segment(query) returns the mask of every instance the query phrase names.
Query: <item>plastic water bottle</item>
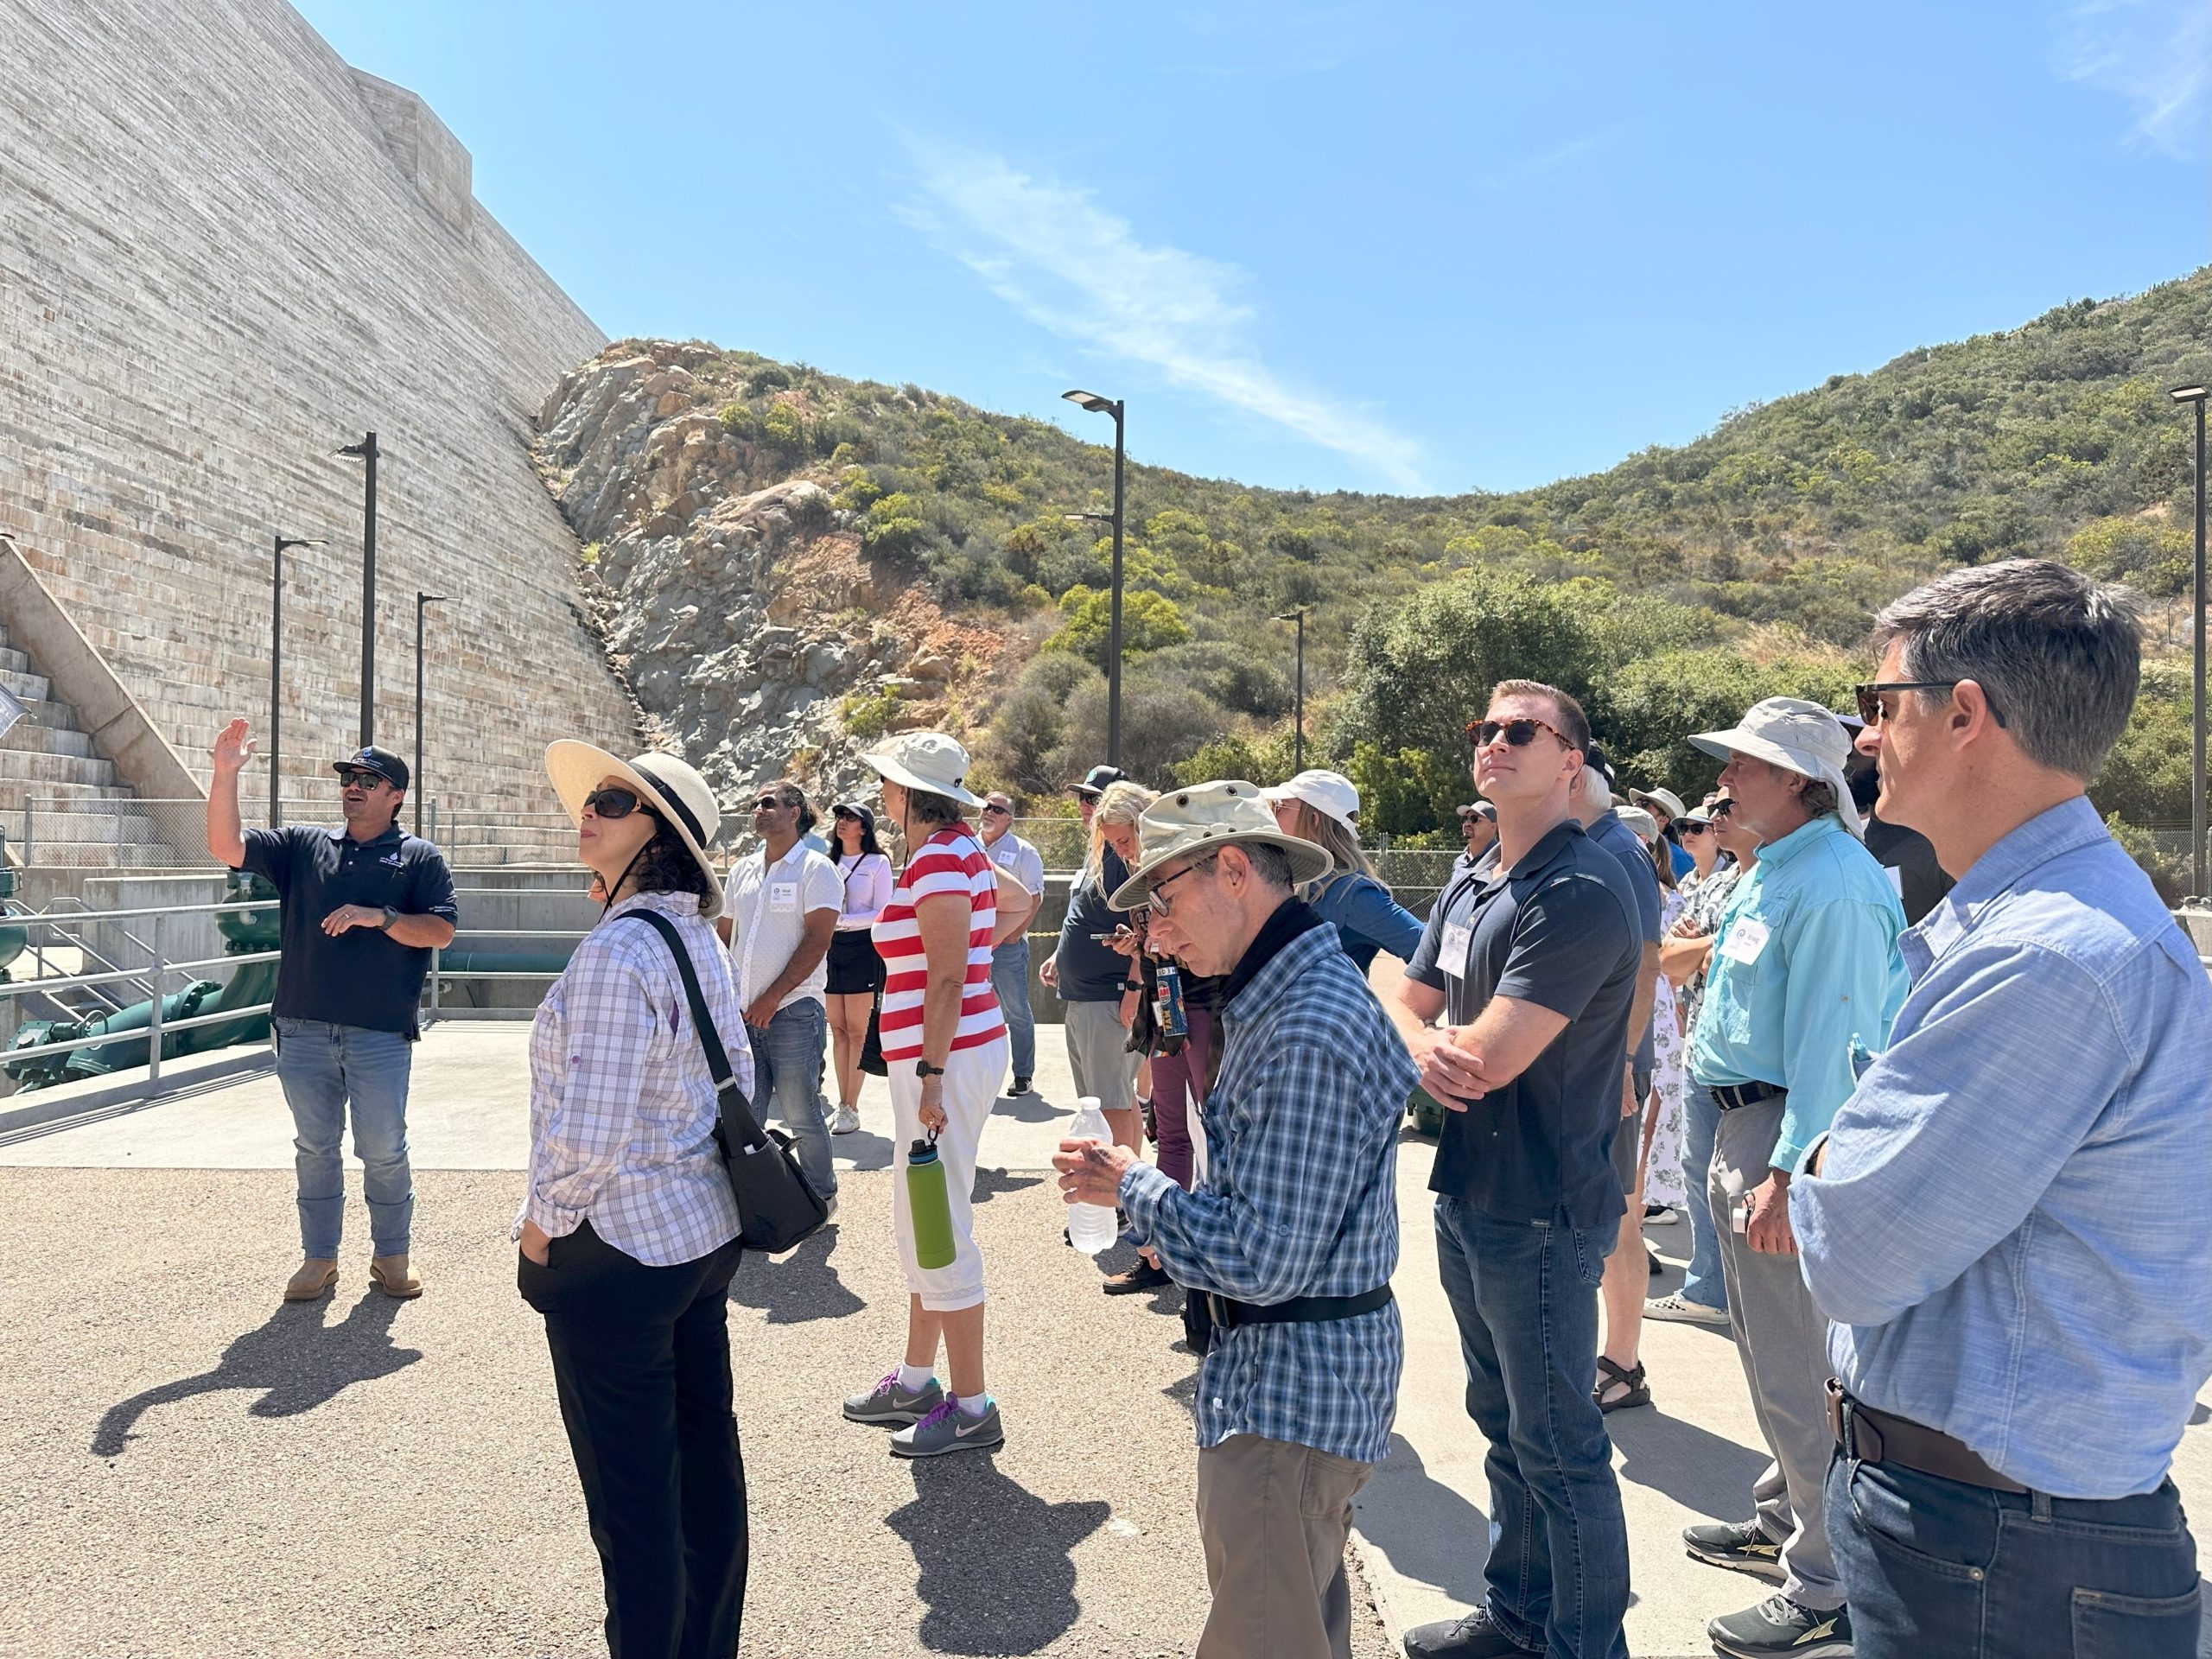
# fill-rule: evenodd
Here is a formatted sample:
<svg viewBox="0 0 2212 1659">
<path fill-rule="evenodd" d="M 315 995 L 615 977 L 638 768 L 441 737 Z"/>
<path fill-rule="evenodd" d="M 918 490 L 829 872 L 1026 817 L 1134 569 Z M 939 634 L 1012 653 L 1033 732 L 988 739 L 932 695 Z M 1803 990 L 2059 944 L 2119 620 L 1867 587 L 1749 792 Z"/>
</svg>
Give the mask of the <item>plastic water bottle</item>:
<svg viewBox="0 0 2212 1659">
<path fill-rule="evenodd" d="M 1067 1206 L 1067 1234 L 1074 1249 L 1093 1256 L 1114 1244 L 1118 1236 L 1119 1227 L 1115 1206 L 1074 1202 Z M 1071 1139 L 1092 1138 L 1110 1145 L 1113 1138 L 1097 1096 L 1082 1096 L 1077 1103 L 1077 1109 L 1068 1135 Z"/>
<path fill-rule="evenodd" d="M 910 1146 L 906 1178 L 918 1266 L 926 1270 L 950 1266 L 956 1253 L 950 1211 L 946 1173 L 932 1136 L 914 1141 Z"/>
</svg>

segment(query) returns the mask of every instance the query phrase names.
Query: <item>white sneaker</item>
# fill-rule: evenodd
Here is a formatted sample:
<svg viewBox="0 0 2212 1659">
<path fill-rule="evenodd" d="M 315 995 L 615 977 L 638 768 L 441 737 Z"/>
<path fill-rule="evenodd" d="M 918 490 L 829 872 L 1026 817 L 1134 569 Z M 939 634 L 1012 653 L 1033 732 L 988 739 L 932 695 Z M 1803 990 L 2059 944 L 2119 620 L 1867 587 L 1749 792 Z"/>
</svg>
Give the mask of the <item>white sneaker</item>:
<svg viewBox="0 0 2212 1659">
<path fill-rule="evenodd" d="M 1716 1310 L 1684 1299 L 1676 1292 L 1662 1299 L 1647 1300 L 1643 1317 L 1650 1320 L 1688 1323 L 1722 1328 L 1730 1326 L 1730 1316 L 1726 1310 Z"/>
<path fill-rule="evenodd" d="M 860 1121 L 856 1109 L 848 1105 L 841 1105 L 835 1109 L 830 1125 L 830 1134 L 835 1135 L 845 1135 L 856 1132 L 860 1128 Z"/>
</svg>

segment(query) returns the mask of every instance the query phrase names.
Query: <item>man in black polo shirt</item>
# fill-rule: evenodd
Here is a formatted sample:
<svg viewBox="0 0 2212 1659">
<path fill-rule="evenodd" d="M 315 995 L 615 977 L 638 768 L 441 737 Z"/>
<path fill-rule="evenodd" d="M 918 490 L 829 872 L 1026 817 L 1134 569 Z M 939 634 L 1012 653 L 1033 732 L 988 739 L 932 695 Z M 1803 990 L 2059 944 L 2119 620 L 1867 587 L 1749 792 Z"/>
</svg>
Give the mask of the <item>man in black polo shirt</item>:
<svg viewBox="0 0 2212 1659">
<path fill-rule="evenodd" d="M 1394 1013 L 1431 1094 L 1449 1108 L 1431 1180 L 1440 1276 L 1461 1333 L 1468 1411 L 1490 1443 L 1491 1541 L 1485 1599 L 1469 1617 L 1409 1630 L 1404 1649 L 1414 1659 L 1513 1659 L 1534 1652 L 1624 1659 L 1629 1567 L 1624 1520 L 1605 1423 L 1587 1383 L 1598 1335 L 1598 1288 L 1624 1205 L 1610 1154 L 1620 1113 L 1622 1063 L 1643 955 L 1637 902 L 1620 860 L 1586 836 L 1569 804 L 1590 745 L 1587 721 L 1574 698 L 1537 682 L 1503 681 L 1471 734 L 1476 784 L 1498 810 L 1496 858 L 1456 875 L 1432 913 Z"/>
<path fill-rule="evenodd" d="M 457 919 L 451 875 L 439 851 L 397 827 L 410 772 L 398 756 L 372 746 L 337 763 L 345 825 L 335 831 L 308 827 L 241 830 L 238 775 L 257 748 L 243 719 L 232 721 L 216 741 L 207 809 L 207 846 L 216 860 L 270 880 L 281 899 L 282 954 L 271 1018 L 277 1073 L 295 1119 L 298 1203 L 305 1258 L 283 1293 L 291 1301 L 319 1298 L 335 1282 L 343 1209 L 341 1138 L 350 1106 L 354 1150 L 363 1163 L 372 1243 L 370 1278 L 390 1296 L 417 1296 L 422 1283 L 409 1263 L 413 1196 L 404 1117 L 421 990 L 433 950 L 450 944 Z"/>
</svg>

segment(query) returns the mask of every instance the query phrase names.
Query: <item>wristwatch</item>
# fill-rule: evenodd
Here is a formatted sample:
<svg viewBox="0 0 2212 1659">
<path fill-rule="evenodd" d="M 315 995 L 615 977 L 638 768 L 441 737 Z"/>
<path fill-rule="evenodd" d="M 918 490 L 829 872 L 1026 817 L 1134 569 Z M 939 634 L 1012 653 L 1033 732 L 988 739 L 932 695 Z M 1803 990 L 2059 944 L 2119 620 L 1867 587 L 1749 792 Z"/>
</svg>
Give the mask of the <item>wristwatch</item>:
<svg viewBox="0 0 2212 1659">
<path fill-rule="evenodd" d="M 399 913 L 394 906 L 387 906 L 383 908 L 383 918 L 380 925 L 383 930 L 388 931 L 396 923 L 398 918 Z"/>
<path fill-rule="evenodd" d="M 915 1075 L 919 1078 L 925 1079 L 932 1076 L 942 1077 L 946 1075 L 945 1068 L 941 1066 L 932 1066 L 925 1060 L 918 1060 L 915 1065 Z"/>
</svg>

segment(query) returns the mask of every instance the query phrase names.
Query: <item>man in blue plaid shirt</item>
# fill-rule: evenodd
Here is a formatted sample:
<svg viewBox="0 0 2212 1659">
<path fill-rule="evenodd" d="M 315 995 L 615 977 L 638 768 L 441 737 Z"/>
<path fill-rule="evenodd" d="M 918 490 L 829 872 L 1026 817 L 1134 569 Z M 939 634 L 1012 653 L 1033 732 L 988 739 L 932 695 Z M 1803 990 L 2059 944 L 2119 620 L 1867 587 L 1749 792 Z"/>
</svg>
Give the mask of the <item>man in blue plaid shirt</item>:
<svg viewBox="0 0 2212 1659">
<path fill-rule="evenodd" d="M 1091 1141 L 1067 1141 L 1055 1160 L 1068 1201 L 1122 1205 L 1178 1282 L 1208 1300 L 1216 1324 L 1197 1392 L 1198 1511 L 1212 1601 L 1198 1659 L 1347 1659 L 1351 1605 L 1343 1562 L 1354 1496 L 1386 1451 L 1404 1351 L 1399 1314 L 1388 1287 L 1399 1248 L 1395 1188 L 1396 1132 L 1416 1073 L 1401 1040 L 1330 927 L 1293 893 L 1327 870 L 1327 855 L 1280 830 L 1255 785 L 1224 780 L 1163 796 L 1140 820 L 1140 862 L 1109 901 L 1119 911 L 1150 905 L 1149 938 L 1201 976 L 1226 976 L 1220 1003 L 1224 1046 L 1217 1078 L 1204 1102 L 1206 1173 L 1188 1193 L 1126 1149 Z"/>
</svg>

